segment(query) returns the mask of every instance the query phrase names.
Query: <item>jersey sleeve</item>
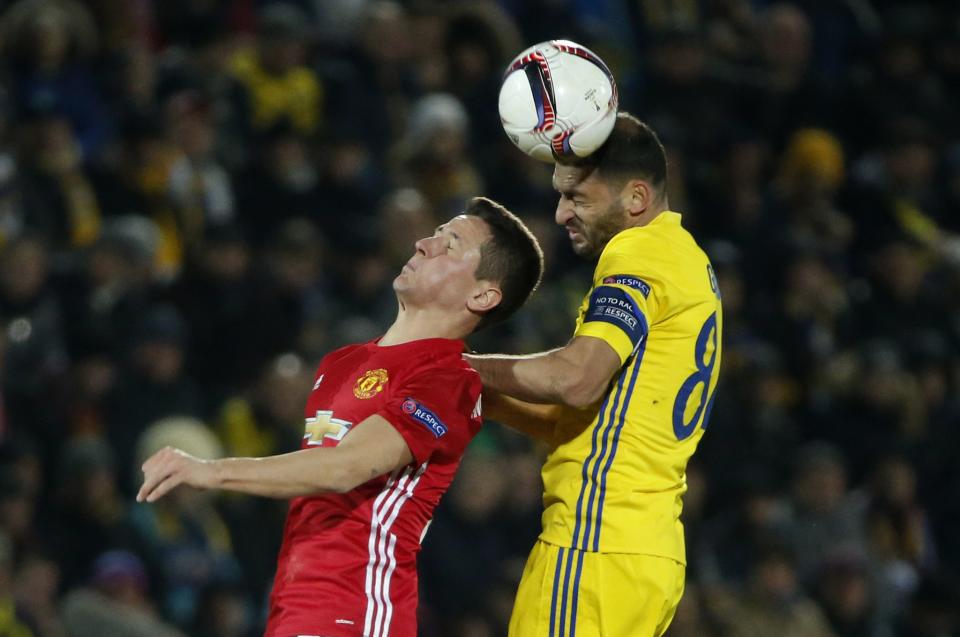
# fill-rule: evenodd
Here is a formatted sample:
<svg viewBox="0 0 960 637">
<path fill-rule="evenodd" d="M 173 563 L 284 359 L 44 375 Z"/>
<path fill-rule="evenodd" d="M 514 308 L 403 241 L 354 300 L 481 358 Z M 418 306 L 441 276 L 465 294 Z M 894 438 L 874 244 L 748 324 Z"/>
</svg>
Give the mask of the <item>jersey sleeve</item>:
<svg viewBox="0 0 960 637">
<path fill-rule="evenodd" d="M 615 239 L 602 254 L 594 275 L 594 285 L 582 304 L 575 336 L 591 336 L 605 341 L 615 350 L 623 363 L 636 351 L 647 335 L 651 324 L 656 320 L 662 300 L 659 293 L 661 287 L 660 278 L 651 266 L 644 267 L 643 247 L 639 241 L 619 241 Z"/>
<path fill-rule="evenodd" d="M 458 370 L 428 370 L 412 376 L 404 382 L 395 387 L 378 414 L 392 424 L 405 440 L 417 464 L 421 464 L 437 451 L 460 455 L 481 426 L 480 409 L 481 382 L 474 371 Z"/>
</svg>

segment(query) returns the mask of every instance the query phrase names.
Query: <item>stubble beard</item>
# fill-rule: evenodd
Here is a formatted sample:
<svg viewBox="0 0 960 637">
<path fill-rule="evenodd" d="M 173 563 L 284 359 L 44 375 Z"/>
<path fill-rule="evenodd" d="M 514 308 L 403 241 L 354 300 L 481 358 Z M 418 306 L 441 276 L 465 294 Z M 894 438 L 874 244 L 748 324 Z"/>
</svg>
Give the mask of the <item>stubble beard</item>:
<svg viewBox="0 0 960 637">
<path fill-rule="evenodd" d="M 582 243 L 573 242 L 572 246 L 575 253 L 580 257 L 593 260 L 599 258 L 603 250 L 612 238 L 624 229 L 624 223 L 625 209 L 619 201 L 613 201 L 609 207 L 588 225 L 582 223 L 577 230 L 583 237 Z"/>
</svg>

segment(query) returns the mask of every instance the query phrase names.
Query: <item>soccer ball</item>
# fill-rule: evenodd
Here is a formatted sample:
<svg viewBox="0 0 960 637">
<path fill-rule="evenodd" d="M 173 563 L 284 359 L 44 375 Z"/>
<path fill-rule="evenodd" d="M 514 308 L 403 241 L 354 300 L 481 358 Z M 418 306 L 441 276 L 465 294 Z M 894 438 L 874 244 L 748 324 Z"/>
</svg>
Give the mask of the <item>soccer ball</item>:
<svg viewBox="0 0 960 637">
<path fill-rule="evenodd" d="M 537 159 L 547 161 L 573 157 L 584 157 L 596 150 L 605 142 L 615 124 L 618 105 L 618 94 L 614 78 L 607 66 L 597 55 L 577 43 L 565 40 L 553 40 L 537 44 L 521 52 L 508 66 L 500 89 L 498 108 L 504 130 L 513 143 L 524 152 Z"/>
</svg>

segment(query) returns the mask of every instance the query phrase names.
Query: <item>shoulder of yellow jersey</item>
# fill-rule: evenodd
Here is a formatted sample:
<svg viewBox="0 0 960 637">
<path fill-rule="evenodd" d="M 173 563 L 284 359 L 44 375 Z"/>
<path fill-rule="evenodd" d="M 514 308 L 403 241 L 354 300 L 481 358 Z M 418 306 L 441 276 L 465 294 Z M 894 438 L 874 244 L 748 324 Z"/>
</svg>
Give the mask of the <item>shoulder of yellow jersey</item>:
<svg viewBox="0 0 960 637">
<path fill-rule="evenodd" d="M 624 284 L 641 290 L 647 299 L 651 322 L 676 299 L 678 292 L 688 294 L 702 287 L 707 278 L 706 267 L 709 262 L 706 255 L 687 230 L 681 226 L 679 213 L 664 212 L 648 225 L 624 230 L 613 237 L 602 253 L 595 272 L 594 286 L 609 284 Z M 699 282 L 691 288 L 691 278 Z"/>
</svg>

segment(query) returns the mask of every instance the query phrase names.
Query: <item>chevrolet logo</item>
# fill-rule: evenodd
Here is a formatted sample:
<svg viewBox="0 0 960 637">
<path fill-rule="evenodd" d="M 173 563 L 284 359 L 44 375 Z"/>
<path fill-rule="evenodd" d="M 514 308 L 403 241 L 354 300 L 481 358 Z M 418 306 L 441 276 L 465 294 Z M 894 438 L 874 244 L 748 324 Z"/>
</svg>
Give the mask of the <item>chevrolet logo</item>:
<svg viewBox="0 0 960 637">
<path fill-rule="evenodd" d="M 317 410 L 315 418 L 308 418 L 306 421 L 304 438 L 307 439 L 308 445 L 319 445 L 323 444 L 324 439 L 328 438 L 338 442 L 341 441 L 353 424 L 348 421 L 332 417 L 334 411 L 326 410 Z"/>
</svg>

